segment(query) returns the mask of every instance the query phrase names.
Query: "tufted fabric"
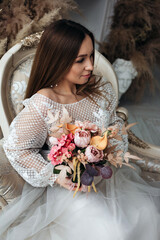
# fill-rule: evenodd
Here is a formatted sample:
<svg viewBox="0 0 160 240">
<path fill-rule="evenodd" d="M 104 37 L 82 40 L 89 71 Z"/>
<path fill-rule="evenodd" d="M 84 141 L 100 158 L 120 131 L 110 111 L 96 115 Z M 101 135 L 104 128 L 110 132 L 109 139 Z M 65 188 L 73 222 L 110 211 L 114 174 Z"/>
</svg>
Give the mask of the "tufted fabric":
<svg viewBox="0 0 160 240">
<path fill-rule="evenodd" d="M 16 116 L 20 111 L 21 111 L 23 107 L 23 103 L 22 103 L 24 99 L 27 86 L 29 78 L 32 65 L 33 61 L 33 57 L 29 57 L 28 59 L 18 66 L 18 68 L 14 71 L 12 76 L 10 80 L 11 82 L 11 92 L 10 90 L 11 98 L 11 102 L 13 106 L 13 109 Z"/>
</svg>

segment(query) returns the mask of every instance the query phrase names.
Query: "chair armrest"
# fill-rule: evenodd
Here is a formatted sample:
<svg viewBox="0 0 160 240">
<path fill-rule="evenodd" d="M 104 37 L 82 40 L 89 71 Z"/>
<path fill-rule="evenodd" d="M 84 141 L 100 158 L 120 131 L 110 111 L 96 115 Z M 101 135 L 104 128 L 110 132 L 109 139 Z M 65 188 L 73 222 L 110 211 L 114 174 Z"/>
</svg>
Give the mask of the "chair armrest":
<svg viewBox="0 0 160 240">
<path fill-rule="evenodd" d="M 153 145 L 146 142 L 137 137 L 131 130 L 127 130 L 128 134 L 129 148 L 129 152 L 134 155 L 136 155 L 141 159 L 139 160 L 130 160 L 134 163 L 140 167 L 142 171 L 141 173 L 141 177 L 147 181 L 151 182 L 152 181 L 160 181 L 160 146 Z M 127 126 L 128 114 L 128 110 L 122 107 L 118 107 L 116 112 L 119 117 L 123 119 Z"/>
<path fill-rule="evenodd" d="M 3 139 L 1 139 L 0 142 L 0 208 L 1 210 L 8 204 L 13 201 L 21 194 L 23 187 L 25 181 L 21 178 L 11 165 L 8 160 L 4 152 L 3 147 Z"/>
<path fill-rule="evenodd" d="M 116 110 L 116 112 L 118 116 L 119 117 L 123 119 L 125 123 L 126 121 L 127 123 L 128 117 L 128 110 L 126 108 L 122 107 L 118 107 Z"/>
<path fill-rule="evenodd" d="M 0 128 L 0 141 L 3 137 L 3 135 L 1 127 Z"/>
<path fill-rule="evenodd" d="M 129 148 L 130 149 L 140 154 L 148 157 L 155 158 L 160 160 L 160 146 L 153 145 L 146 142 L 137 137 L 131 130 L 128 130 L 128 134 Z M 118 107 L 116 111 L 117 115 L 124 120 L 124 121 L 127 125 L 128 115 L 128 110 L 126 108 L 122 107 Z"/>
</svg>

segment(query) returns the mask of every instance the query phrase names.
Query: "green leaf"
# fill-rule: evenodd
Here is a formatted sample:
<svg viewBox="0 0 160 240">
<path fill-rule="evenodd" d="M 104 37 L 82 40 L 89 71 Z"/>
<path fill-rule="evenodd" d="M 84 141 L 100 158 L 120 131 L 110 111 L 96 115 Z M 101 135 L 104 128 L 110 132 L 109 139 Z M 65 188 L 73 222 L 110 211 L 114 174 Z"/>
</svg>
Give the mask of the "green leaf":
<svg viewBox="0 0 160 240">
<path fill-rule="evenodd" d="M 54 174 L 59 174 L 61 170 L 57 169 L 54 168 L 53 171 Z"/>
</svg>

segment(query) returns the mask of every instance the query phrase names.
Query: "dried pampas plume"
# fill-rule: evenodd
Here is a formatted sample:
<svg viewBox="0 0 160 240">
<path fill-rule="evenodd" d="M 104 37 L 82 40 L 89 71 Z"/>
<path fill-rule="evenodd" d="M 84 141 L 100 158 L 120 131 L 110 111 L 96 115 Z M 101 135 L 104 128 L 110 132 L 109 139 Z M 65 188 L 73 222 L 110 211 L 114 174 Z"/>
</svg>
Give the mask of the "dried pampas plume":
<svg viewBox="0 0 160 240">
<path fill-rule="evenodd" d="M 111 29 L 109 34 L 101 45 L 100 48 L 101 53 L 112 63 L 118 58 L 122 58 L 126 60 L 132 60 L 133 63 L 139 75 L 133 80 L 131 85 L 127 92 L 124 94 L 127 99 L 138 101 L 142 98 L 145 89 L 149 84 L 149 88 L 153 93 L 156 83 L 152 73 L 152 68 L 155 62 L 160 59 L 160 1 L 158 0 L 119 0 L 116 4 L 114 9 L 114 13 L 112 18 L 112 22 Z"/>
<path fill-rule="evenodd" d="M 3 55 L 6 51 L 7 41 L 7 37 L 3 39 L 0 39 L 0 53 Z"/>
<path fill-rule="evenodd" d="M 54 20 L 57 20 L 62 17 L 59 16 L 61 16 L 60 13 L 60 8 L 58 8 L 53 11 L 48 13 L 46 13 L 44 14 L 42 18 L 39 19 L 39 21 L 34 22 L 33 27 L 34 30 L 38 32 L 38 31 L 42 31 L 50 22 Z"/>
<path fill-rule="evenodd" d="M 18 42 L 27 36 L 34 33 L 44 30 L 52 21 L 67 17 L 70 11 L 78 11 L 78 7 L 74 0 L 42 0 L 44 1 L 38 0 L 2 0 L 0 3 L 0 57 L 11 47 Z"/>
</svg>

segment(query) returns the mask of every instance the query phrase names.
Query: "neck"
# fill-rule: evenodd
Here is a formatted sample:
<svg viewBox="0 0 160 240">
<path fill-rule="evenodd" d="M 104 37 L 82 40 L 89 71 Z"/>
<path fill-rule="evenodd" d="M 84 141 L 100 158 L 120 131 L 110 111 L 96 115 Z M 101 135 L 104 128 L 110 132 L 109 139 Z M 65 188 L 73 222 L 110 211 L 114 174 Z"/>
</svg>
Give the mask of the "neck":
<svg viewBox="0 0 160 240">
<path fill-rule="evenodd" d="M 76 90 L 77 92 L 76 87 L 76 85 L 75 84 L 71 84 L 59 83 L 60 84 L 56 84 L 58 85 L 54 87 L 53 90 L 54 92 L 60 95 L 76 95 Z"/>
</svg>

